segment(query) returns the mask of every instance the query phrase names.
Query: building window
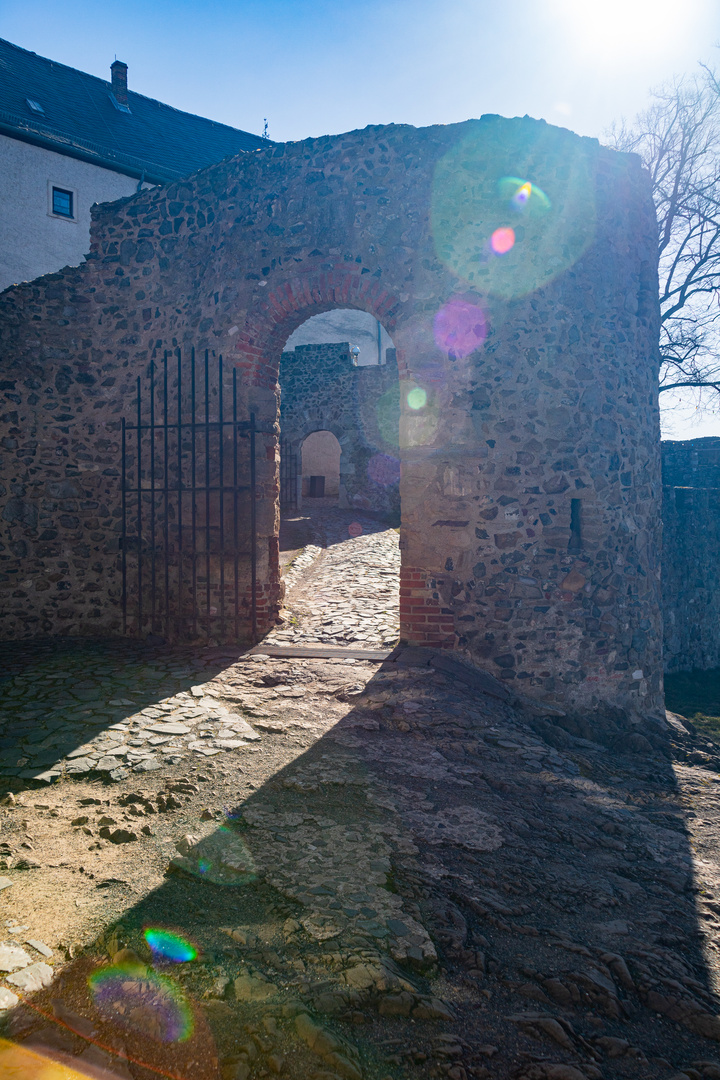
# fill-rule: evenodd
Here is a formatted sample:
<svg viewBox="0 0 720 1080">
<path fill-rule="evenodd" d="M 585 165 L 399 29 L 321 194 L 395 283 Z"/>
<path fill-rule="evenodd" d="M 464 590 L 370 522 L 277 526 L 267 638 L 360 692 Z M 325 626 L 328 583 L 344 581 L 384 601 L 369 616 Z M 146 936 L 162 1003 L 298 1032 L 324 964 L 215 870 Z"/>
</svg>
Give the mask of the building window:
<svg viewBox="0 0 720 1080">
<path fill-rule="evenodd" d="M 74 210 L 74 192 L 53 186 L 52 191 L 52 214 L 66 218 L 73 219 L 75 215 Z"/>
</svg>

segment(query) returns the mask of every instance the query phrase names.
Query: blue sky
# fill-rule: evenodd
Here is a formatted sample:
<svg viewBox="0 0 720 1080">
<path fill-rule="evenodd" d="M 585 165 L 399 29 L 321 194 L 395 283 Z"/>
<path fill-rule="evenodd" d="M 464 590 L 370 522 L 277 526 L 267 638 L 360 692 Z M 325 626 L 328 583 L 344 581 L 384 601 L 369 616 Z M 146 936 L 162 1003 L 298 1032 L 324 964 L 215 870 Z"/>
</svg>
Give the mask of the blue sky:
<svg viewBox="0 0 720 1080">
<path fill-rule="evenodd" d="M 21 46 L 107 79 L 115 55 L 129 64 L 129 87 L 183 109 L 259 133 L 267 116 L 271 139 L 292 140 L 394 121 L 421 125 L 456 122 L 494 112 L 507 116 L 528 114 L 600 139 L 614 121 L 631 117 L 646 104 L 649 88 L 672 76 L 694 70 L 699 60 L 720 67 L 720 4 L 715 0 L 499 0 L 239 0 L 62 0 L 0 0 L 0 35 Z M 720 417 L 705 419 L 700 430 L 692 406 L 686 420 L 674 419 L 675 438 L 720 433 Z"/>
</svg>

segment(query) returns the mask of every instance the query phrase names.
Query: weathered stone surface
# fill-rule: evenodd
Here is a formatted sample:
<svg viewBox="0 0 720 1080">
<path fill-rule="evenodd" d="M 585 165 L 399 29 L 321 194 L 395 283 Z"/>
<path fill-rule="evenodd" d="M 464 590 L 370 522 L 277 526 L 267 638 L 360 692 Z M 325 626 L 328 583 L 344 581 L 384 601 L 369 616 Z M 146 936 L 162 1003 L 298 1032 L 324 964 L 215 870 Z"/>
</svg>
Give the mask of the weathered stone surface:
<svg viewBox="0 0 720 1080">
<path fill-rule="evenodd" d="M 12 972 L 27 966 L 32 963 L 31 957 L 24 949 L 14 946 L 0 946 L 0 971 L 8 972 Z"/>
<path fill-rule="evenodd" d="M 307 436 L 318 431 L 331 431 L 336 437 L 341 447 L 339 505 L 392 513 L 399 513 L 399 400 L 398 369 L 394 352 L 383 365 L 354 366 L 348 344 L 296 345 L 293 351 L 283 352 L 280 365 L 281 401 L 281 427 L 288 449 L 301 460 L 302 445 Z"/>
<path fill-rule="evenodd" d="M 295 1026 L 297 1033 L 305 1042 L 310 1049 L 317 1054 L 338 1073 L 347 1080 L 361 1080 L 362 1074 L 359 1064 L 354 1060 L 357 1056 L 357 1052 L 353 1046 L 346 1041 L 342 1040 L 326 1029 L 316 1024 L 307 1013 L 301 1011 L 295 1019 Z"/>
<path fill-rule="evenodd" d="M 0 987 L 0 1010 L 5 1010 L 13 1008 L 17 1005 L 19 1000 L 18 996 L 11 991 L 6 987 Z"/>
<path fill-rule="evenodd" d="M 266 980 L 258 978 L 248 974 L 240 976 L 234 980 L 234 992 L 237 1000 L 252 1001 L 264 1000 L 276 994 L 277 988 L 274 984 Z"/>
<path fill-rule="evenodd" d="M 51 983 L 53 975 L 53 969 L 48 965 L 42 962 L 35 962 L 13 975 L 8 976 L 7 981 L 28 993 L 42 989 Z"/>
</svg>

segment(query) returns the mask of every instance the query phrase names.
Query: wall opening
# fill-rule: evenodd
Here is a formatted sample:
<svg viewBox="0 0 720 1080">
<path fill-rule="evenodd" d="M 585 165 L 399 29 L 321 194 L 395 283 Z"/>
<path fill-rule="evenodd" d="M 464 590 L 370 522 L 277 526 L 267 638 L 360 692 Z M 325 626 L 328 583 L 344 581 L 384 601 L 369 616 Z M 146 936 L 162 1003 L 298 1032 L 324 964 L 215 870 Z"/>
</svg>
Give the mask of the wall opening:
<svg viewBox="0 0 720 1080">
<path fill-rule="evenodd" d="M 314 499 L 323 498 L 337 504 L 340 487 L 340 474 L 341 446 L 335 435 L 329 431 L 317 431 L 312 433 L 303 441 L 301 451 L 302 473 L 302 497 Z"/>
<path fill-rule="evenodd" d="M 582 500 L 575 498 L 571 500 L 570 535 L 568 546 L 568 552 L 575 553 L 581 551 L 582 547 L 582 523 L 581 516 Z"/>
<path fill-rule="evenodd" d="M 400 392 L 396 352 L 390 335 L 374 315 L 361 310 L 335 309 L 309 317 L 289 338 L 281 356 L 278 376 L 280 395 L 280 512 L 279 563 L 287 587 L 286 606 L 292 614 L 291 627 L 272 634 L 278 641 L 360 643 L 375 648 L 390 647 L 399 639 L 400 515 L 400 480 L 399 441 Z M 320 543 L 328 550 L 309 573 L 312 577 L 313 606 L 321 613 L 311 618 L 295 598 L 308 584 L 296 569 L 295 556 L 307 545 Z"/>
<path fill-rule="evenodd" d="M 395 361 L 395 352 L 391 337 L 381 322 L 368 312 L 356 309 L 340 308 L 313 315 L 292 333 L 285 346 L 285 351 L 293 351 L 298 346 L 348 342 L 351 347 L 351 353 L 355 366 L 380 366 Z"/>
<path fill-rule="evenodd" d="M 388 332 L 373 315 L 361 310 L 335 309 L 312 316 L 293 332 L 283 350 L 279 368 L 281 447 L 281 513 L 310 511 L 320 498 L 334 499 L 338 508 L 362 510 L 399 523 L 399 382 L 395 348 Z M 325 432 L 324 440 L 320 439 L 304 445 L 310 434 Z M 305 464 L 307 455 L 318 460 L 311 468 Z"/>
</svg>

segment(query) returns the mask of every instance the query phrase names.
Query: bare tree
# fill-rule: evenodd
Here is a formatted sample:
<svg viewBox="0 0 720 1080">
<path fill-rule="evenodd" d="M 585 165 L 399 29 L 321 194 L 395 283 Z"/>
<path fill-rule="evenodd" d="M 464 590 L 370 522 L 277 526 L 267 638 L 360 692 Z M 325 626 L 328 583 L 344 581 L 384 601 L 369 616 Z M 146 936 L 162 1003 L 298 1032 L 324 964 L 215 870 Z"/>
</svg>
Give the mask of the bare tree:
<svg viewBox="0 0 720 1080">
<path fill-rule="evenodd" d="M 667 84 L 654 92 L 651 106 L 631 124 L 612 129 L 612 141 L 617 149 L 638 153 L 651 176 L 653 196 L 658 217 L 661 325 L 660 391 L 709 387 L 716 405 L 720 389 L 720 85 L 713 71 L 703 67 L 700 74 Z"/>
</svg>

